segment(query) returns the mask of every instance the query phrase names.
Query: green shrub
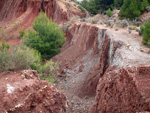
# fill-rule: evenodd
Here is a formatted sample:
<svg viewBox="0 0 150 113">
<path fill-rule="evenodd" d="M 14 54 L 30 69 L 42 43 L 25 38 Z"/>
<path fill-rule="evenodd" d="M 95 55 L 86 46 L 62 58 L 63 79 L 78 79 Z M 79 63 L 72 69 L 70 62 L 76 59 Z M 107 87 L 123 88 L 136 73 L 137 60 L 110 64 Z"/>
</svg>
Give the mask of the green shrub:
<svg viewBox="0 0 150 113">
<path fill-rule="evenodd" d="M 8 71 L 21 70 L 30 68 L 34 69 L 38 69 L 38 68 L 41 64 L 41 57 L 39 53 L 35 50 L 28 48 L 24 46 L 15 46 L 17 47 L 12 47 L 12 49 L 10 52 L 8 49 L 4 49 L 4 50 L 0 52 L 0 71 Z"/>
<path fill-rule="evenodd" d="M 147 45 L 148 42 L 144 40 L 142 40 L 142 43 L 145 45 Z"/>
<path fill-rule="evenodd" d="M 46 80 L 51 83 L 55 82 L 54 76 L 58 74 L 59 70 L 59 63 L 58 62 L 54 62 L 51 60 L 49 61 L 48 61 L 44 64 L 46 65 L 41 66 L 40 71 L 40 77 L 42 80 Z"/>
<path fill-rule="evenodd" d="M 43 73 L 43 76 L 53 76 L 57 74 L 59 70 L 59 63 L 58 62 L 54 62 L 51 60 L 49 62 L 48 60 L 45 64 L 45 65 L 42 66 L 40 70 L 42 70 L 39 72 Z"/>
<path fill-rule="evenodd" d="M 24 37 L 25 33 L 23 30 L 21 30 L 19 31 L 20 37 L 19 35 L 20 38 Z"/>
<path fill-rule="evenodd" d="M 7 41 L 9 38 L 5 31 L 2 29 L 0 31 L 0 37 L 2 37 L 2 41 L 3 40 Z"/>
<path fill-rule="evenodd" d="M 28 46 L 37 50 L 41 53 L 43 59 L 48 59 L 52 57 L 60 52 L 60 49 L 65 41 L 65 36 L 63 35 L 65 35 L 62 31 L 62 29 L 57 26 L 53 21 L 52 23 L 52 20 L 47 17 L 45 13 L 41 12 L 43 13 L 40 13 L 38 17 L 35 20 L 33 24 L 33 27 L 34 31 L 32 30 L 28 30 L 27 38 L 25 40 L 25 44 Z"/>
<path fill-rule="evenodd" d="M 148 0 L 143 0 L 143 2 L 141 2 L 141 11 L 144 11 L 147 6 L 149 6 Z"/>
<path fill-rule="evenodd" d="M 144 24 L 145 25 L 140 27 L 140 28 L 142 32 L 143 39 L 142 43 L 145 45 L 149 44 L 147 43 L 150 42 L 150 20 L 149 22 Z"/>
<path fill-rule="evenodd" d="M 83 12 L 85 12 L 85 9 L 79 5 L 78 8 Z"/>
<path fill-rule="evenodd" d="M 18 23 L 14 23 L 13 26 L 14 29 L 17 29 L 19 27 Z"/>
<path fill-rule="evenodd" d="M 97 24 L 99 20 L 97 19 L 92 19 L 92 24 Z"/>
<path fill-rule="evenodd" d="M 109 8 L 106 12 L 107 16 L 110 17 L 111 17 L 112 13 L 111 9 Z"/>
<path fill-rule="evenodd" d="M 135 30 L 136 30 L 137 26 L 132 26 L 132 29 Z"/>
<path fill-rule="evenodd" d="M 43 79 L 44 80 L 45 80 L 52 84 L 56 81 L 54 77 L 52 76 L 50 76 Z"/>
<path fill-rule="evenodd" d="M 141 5 L 140 7 L 141 2 L 138 0 L 124 0 L 124 2 L 119 13 L 119 16 L 123 18 L 129 18 L 131 20 L 136 19 L 134 18 L 139 17 L 141 13 L 140 8 L 141 10 Z"/>
<path fill-rule="evenodd" d="M 143 34 L 145 27 L 143 26 L 141 26 L 140 29 Z"/>
<path fill-rule="evenodd" d="M 51 83 L 55 82 L 54 76 L 58 74 L 59 68 L 59 64 L 58 62 L 54 62 L 51 60 L 46 62 L 45 65 L 42 65 L 41 55 L 40 54 L 37 50 L 31 49 L 23 45 L 22 45 L 11 47 L 12 49 L 13 50 L 9 51 L 9 45 L 5 42 L 3 41 L 0 47 L 0 71 L 11 71 L 22 70 L 30 68 L 37 71 L 39 74 L 41 79 L 45 80 Z"/>
<path fill-rule="evenodd" d="M 124 0 L 119 0 L 115 1 L 115 4 L 114 3 L 114 0 L 84 0 L 79 4 L 92 14 L 94 14 L 94 15 L 98 13 L 101 13 L 109 9 L 109 8 L 113 9 L 114 7 L 114 5 L 116 5 L 117 7 L 122 5 L 123 1 Z"/>
<path fill-rule="evenodd" d="M 0 47 L 0 51 L 3 52 L 4 50 L 8 50 L 9 48 L 9 44 L 4 41 L 3 40 Z"/>
</svg>

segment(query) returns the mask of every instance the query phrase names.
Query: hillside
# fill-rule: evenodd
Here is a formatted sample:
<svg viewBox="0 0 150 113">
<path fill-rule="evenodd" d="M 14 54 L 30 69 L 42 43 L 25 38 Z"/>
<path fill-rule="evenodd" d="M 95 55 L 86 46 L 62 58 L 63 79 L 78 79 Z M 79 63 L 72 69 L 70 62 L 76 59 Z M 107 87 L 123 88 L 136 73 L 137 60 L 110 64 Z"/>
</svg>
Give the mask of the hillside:
<svg viewBox="0 0 150 113">
<path fill-rule="evenodd" d="M 85 17 L 85 13 L 81 12 L 74 4 L 73 2 L 58 0 L 24 0 L 20 1 L 12 0 L 2 0 L 0 4 L 1 5 L 0 16 L 0 29 L 4 30 L 2 31 L 0 31 L 2 34 L 7 33 L 8 35 L 8 37 L 6 37 L 6 41 L 8 39 L 12 39 L 8 41 L 11 43 L 18 44 L 19 42 L 18 38 L 15 37 L 18 37 L 19 30 L 22 30 L 27 31 L 29 27 L 31 27 L 34 20 L 42 10 L 44 12 L 48 15 L 48 17 L 53 19 L 53 21 L 59 24 L 65 23 L 66 22 L 75 16 Z M 2 36 L 0 36 L 0 39 L 2 39 Z"/>
<path fill-rule="evenodd" d="M 55 81 L 51 85 L 48 81 L 40 80 L 44 78 L 40 78 L 42 73 L 30 69 L 33 67 L 26 70 L 9 70 L 6 72 L 0 71 L 0 88 L 1 92 L 0 95 L 1 99 L 0 104 L 0 112 L 15 113 L 36 113 L 40 112 L 45 113 L 146 113 L 150 112 L 150 48 L 142 44 L 142 37 L 140 29 L 140 26 L 144 24 L 143 20 L 148 19 L 150 13 L 142 13 L 140 21 L 133 21 L 125 19 L 120 21 L 118 16 L 119 10 L 113 10 L 111 18 L 104 14 L 99 14 L 92 17 L 86 16 L 87 12 L 77 8 L 79 8 L 77 3 L 73 1 L 61 0 L 24 0 L 20 1 L 10 0 L 2 0 L 0 3 L 0 23 L 1 33 L 0 41 L 2 41 L 4 31 L 8 36 L 11 34 L 15 35 L 5 41 L 11 44 L 16 44 L 14 45 L 22 44 L 24 40 L 19 37 L 19 31 L 24 30 L 26 34 L 29 27 L 33 30 L 32 25 L 35 19 L 39 14 L 42 11 L 62 28 L 65 33 L 66 41 L 62 47 L 60 53 L 47 60 L 52 61 L 59 63 L 59 72 L 54 77 Z M 6 50 L 0 49 L 0 54 Z M 45 66 L 46 60 L 41 63 Z M 49 76 L 44 73 L 43 77 Z M 50 69 L 55 68 L 50 65 Z"/>
</svg>

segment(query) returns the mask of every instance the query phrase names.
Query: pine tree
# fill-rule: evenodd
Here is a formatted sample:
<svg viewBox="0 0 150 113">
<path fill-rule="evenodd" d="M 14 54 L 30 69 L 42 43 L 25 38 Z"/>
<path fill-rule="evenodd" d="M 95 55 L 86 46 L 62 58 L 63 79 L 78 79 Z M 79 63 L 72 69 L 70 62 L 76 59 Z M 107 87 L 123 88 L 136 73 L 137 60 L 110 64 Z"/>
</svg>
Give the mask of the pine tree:
<svg viewBox="0 0 150 113">
<path fill-rule="evenodd" d="M 119 16 L 122 17 L 126 17 L 126 16 L 128 12 L 129 5 L 131 2 L 131 0 L 124 0 L 124 2 L 119 13 Z"/>
<path fill-rule="evenodd" d="M 114 5 L 116 8 L 122 6 L 123 2 L 123 0 L 114 0 Z"/>
<path fill-rule="evenodd" d="M 64 34 L 65 35 L 59 27 L 53 22 L 52 23 L 52 19 L 49 20 L 49 19 L 45 13 L 41 12 L 38 17 L 34 20 L 33 27 L 34 31 L 32 30 L 28 30 L 28 34 L 25 41 L 25 44 L 30 47 L 37 50 L 41 53 L 43 59 L 48 59 L 59 53 L 63 43 L 65 42 L 65 38 Z"/>
<path fill-rule="evenodd" d="M 83 0 L 80 5 L 86 9 L 87 11 L 88 9 L 88 4 L 87 0 Z"/>
<path fill-rule="evenodd" d="M 110 8 L 111 8 L 112 4 L 113 6 L 114 1 L 112 0 L 90 0 L 85 7 L 85 0 L 82 0 L 84 1 L 80 4 L 86 9 L 87 9 L 90 13 L 95 14 L 102 12 Z"/>
<path fill-rule="evenodd" d="M 147 6 L 149 6 L 149 4 L 148 0 L 143 0 L 141 7 L 141 11 L 144 11 Z"/>
<path fill-rule="evenodd" d="M 139 8 L 140 10 L 139 6 L 139 2 L 141 1 L 137 0 L 124 0 L 124 3 L 122 7 L 121 8 L 119 15 L 121 18 L 126 17 L 132 20 L 136 17 L 139 17 L 141 12 L 140 12 Z"/>
<path fill-rule="evenodd" d="M 132 2 L 131 3 L 129 6 L 129 10 L 127 11 L 129 11 L 127 17 L 132 20 L 133 19 L 136 17 L 139 17 L 140 16 L 140 12 L 137 7 L 137 3 L 136 0 L 135 0 Z"/>
<path fill-rule="evenodd" d="M 137 2 L 137 9 L 141 11 L 141 0 L 136 0 Z"/>
</svg>

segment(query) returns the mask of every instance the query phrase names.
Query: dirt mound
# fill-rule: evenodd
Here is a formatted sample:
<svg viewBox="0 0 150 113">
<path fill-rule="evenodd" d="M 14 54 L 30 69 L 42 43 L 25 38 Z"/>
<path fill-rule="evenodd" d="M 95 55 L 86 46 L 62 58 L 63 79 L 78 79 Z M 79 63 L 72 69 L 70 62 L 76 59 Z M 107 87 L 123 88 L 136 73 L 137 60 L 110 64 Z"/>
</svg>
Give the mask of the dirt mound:
<svg viewBox="0 0 150 113">
<path fill-rule="evenodd" d="M 0 77 L 0 112 L 3 113 L 5 112 L 10 113 L 33 113 L 63 113 L 65 110 L 66 101 L 66 97 L 61 92 L 56 89 L 54 85 L 49 84 L 48 82 L 39 80 L 39 78 L 36 71 L 28 70 L 24 70 L 26 71 L 10 72 L 6 73 L 8 74 L 1 74 Z"/>
</svg>

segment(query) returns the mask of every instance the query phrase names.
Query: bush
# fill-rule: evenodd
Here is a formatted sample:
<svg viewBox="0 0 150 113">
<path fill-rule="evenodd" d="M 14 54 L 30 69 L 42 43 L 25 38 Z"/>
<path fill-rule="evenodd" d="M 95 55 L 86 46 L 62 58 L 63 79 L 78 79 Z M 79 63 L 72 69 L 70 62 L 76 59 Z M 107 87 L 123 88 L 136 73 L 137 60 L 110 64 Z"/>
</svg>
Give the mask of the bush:
<svg viewBox="0 0 150 113">
<path fill-rule="evenodd" d="M 121 19 L 127 17 L 125 18 L 129 18 L 131 20 L 135 19 L 135 18 L 140 16 L 141 13 L 140 8 L 141 10 L 140 5 L 141 3 L 139 1 L 135 0 L 124 0 L 124 2 L 119 13 L 119 17 L 120 15 Z"/>
<path fill-rule="evenodd" d="M 10 33 L 8 35 L 5 30 L 1 29 L 0 30 L 0 36 L 2 39 L 3 40 L 8 41 L 8 40 L 13 38 L 15 35 Z"/>
<path fill-rule="evenodd" d="M 142 43 L 145 45 L 149 44 L 147 43 L 150 42 L 150 20 L 149 22 L 144 24 L 145 25 L 140 27 L 140 28 L 142 32 L 143 39 Z"/>
<path fill-rule="evenodd" d="M 0 51 L 3 52 L 4 50 L 8 50 L 9 48 L 9 44 L 4 41 L 2 41 L 2 43 L 0 47 Z"/>
<path fill-rule="evenodd" d="M 43 76 L 47 77 L 48 76 L 54 76 L 58 73 L 59 69 L 59 63 L 58 62 L 54 62 L 51 60 L 49 61 L 47 61 L 46 64 L 41 67 L 40 72 L 41 72 Z"/>
<path fill-rule="evenodd" d="M 25 33 L 23 30 L 21 30 L 19 31 L 20 37 L 19 35 L 20 38 L 24 37 Z"/>
<path fill-rule="evenodd" d="M 143 0 L 143 2 L 141 4 L 141 11 L 144 11 L 147 6 L 149 6 L 148 0 Z"/>
<path fill-rule="evenodd" d="M 51 60 L 45 63 L 45 65 L 42 65 L 41 55 L 40 54 L 37 50 L 31 49 L 23 45 L 16 46 L 12 47 L 12 49 L 13 50 L 9 51 L 9 45 L 5 42 L 3 40 L 2 45 L 1 47 L 0 45 L 0 71 L 11 71 L 22 70 L 30 68 L 34 70 L 37 70 L 39 74 L 41 79 L 45 80 L 51 83 L 55 82 L 54 76 L 58 74 L 59 68 L 59 64 L 58 62 L 54 62 Z"/>
<path fill-rule="evenodd" d="M 41 65 L 41 57 L 39 53 L 35 50 L 28 48 L 24 46 L 16 46 L 15 48 L 14 46 L 10 52 L 8 49 L 3 49 L 3 51 L 0 51 L 0 71 L 10 71 L 21 70 L 30 68 L 34 69 L 38 69 L 39 65 Z"/>
<path fill-rule="evenodd" d="M 136 30 L 137 26 L 132 26 L 132 29 L 135 30 Z"/>
<path fill-rule="evenodd" d="M 62 31 L 62 29 L 57 26 L 51 19 L 49 20 L 45 13 L 41 12 L 43 13 L 40 13 L 38 17 L 35 20 L 33 24 L 33 27 L 34 31 L 32 30 L 28 30 L 27 38 L 25 38 L 25 44 L 28 46 L 37 50 L 41 53 L 43 59 L 48 59 L 52 57 L 60 52 L 60 49 L 65 41 L 65 36 L 63 35 L 65 35 Z"/>
<path fill-rule="evenodd" d="M 92 24 L 97 24 L 99 20 L 100 19 L 92 19 Z"/>
<path fill-rule="evenodd" d="M 40 71 L 40 77 L 42 80 L 46 80 L 51 83 L 55 82 L 54 76 L 58 74 L 59 70 L 59 63 L 58 62 L 54 62 L 51 60 L 49 61 L 47 61 L 45 65 L 41 66 Z"/>
<path fill-rule="evenodd" d="M 145 45 L 147 45 L 148 42 L 144 40 L 142 40 L 142 43 Z"/>
<path fill-rule="evenodd" d="M 83 7 L 79 6 L 77 7 L 83 12 L 85 12 L 85 9 Z"/>
<path fill-rule="evenodd" d="M 145 27 L 143 26 L 141 26 L 140 29 L 142 32 L 143 34 Z"/>
<path fill-rule="evenodd" d="M 111 17 L 112 13 L 111 9 L 109 8 L 106 12 L 107 16 L 110 17 Z"/>
</svg>

